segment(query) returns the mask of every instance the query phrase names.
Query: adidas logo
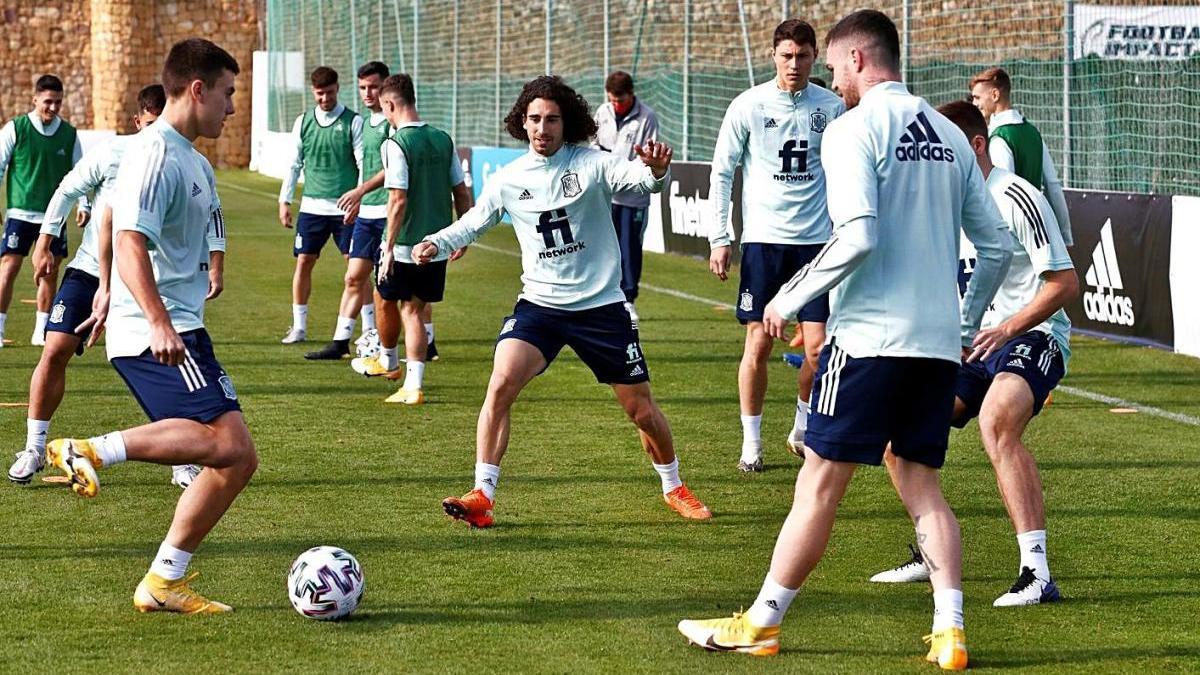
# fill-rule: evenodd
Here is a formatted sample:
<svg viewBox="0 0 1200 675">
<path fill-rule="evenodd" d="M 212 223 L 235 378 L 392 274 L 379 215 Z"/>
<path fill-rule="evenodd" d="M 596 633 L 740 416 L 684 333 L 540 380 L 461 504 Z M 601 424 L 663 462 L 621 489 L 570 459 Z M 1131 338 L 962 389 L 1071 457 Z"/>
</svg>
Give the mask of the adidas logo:
<svg viewBox="0 0 1200 675">
<path fill-rule="evenodd" d="M 59 156 L 65 156 L 66 154 L 65 149 L 61 148 L 59 148 L 56 154 Z"/>
<path fill-rule="evenodd" d="M 916 115 L 916 119 L 907 125 L 907 131 L 899 139 L 900 145 L 895 148 L 895 155 L 898 161 L 921 161 L 954 162 L 955 156 L 952 149 L 944 146 L 942 141 L 933 128 L 923 111 Z"/>
<path fill-rule="evenodd" d="M 495 482 L 492 478 L 488 477 L 482 478 L 482 482 L 488 485 L 490 485 L 495 486 Z"/>
<path fill-rule="evenodd" d="M 191 190 L 191 197 L 195 197 L 201 194 L 202 191 L 198 184 L 194 183 Z"/>
<path fill-rule="evenodd" d="M 1035 544 L 1030 550 L 1030 552 L 1035 553 L 1044 553 L 1043 547 L 1039 544 Z"/>
<path fill-rule="evenodd" d="M 772 599 L 765 602 L 766 605 L 773 610 L 778 611 L 779 609 L 778 603 Z"/>
<path fill-rule="evenodd" d="M 160 559 L 160 563 L 170 566 L 173 566 L 177 563 L 172 559 L 168 558 Z"/>
<path fill-rule="evenodd" d="M 532 199 L 531 193 L 526 189 L 519 195 L 518 200 L 528 200 Z"/>
<path fill-rule="evenodd" d="M 764 125 L 764 129 L 774 129 L 778 128 L 778 124 L 774 118 L 767 118 Z"/>
<path fill-rule="evenodd" d="M 1006 367 L 1012 367 L 1024 369 L 1025 365 L 1021 358 L 1012 358 L 1006 365 Z"/>
<path fill-rule="evenodd" d="M 645 371 L 639 363 L 631 370 L 628 376 L 633 377 L 644 375 Z"/>
<path fill-rule="evenodd" d="M 1083 308 L 1087 318 L 1096 321 L 1126 326 L 1133 326 L 1135 319 L 1131 298 L 1115 292 L 1123 290 L 1123 281 L 1118 265 L 1112 233 L 1111 217 L 1105 223 L 1101 230 L 1100 240 L 1092 253 L 1092 263 L 1085 274 L 1085 282 L 1094 289 L 1083 294 Z"/>
</svg>

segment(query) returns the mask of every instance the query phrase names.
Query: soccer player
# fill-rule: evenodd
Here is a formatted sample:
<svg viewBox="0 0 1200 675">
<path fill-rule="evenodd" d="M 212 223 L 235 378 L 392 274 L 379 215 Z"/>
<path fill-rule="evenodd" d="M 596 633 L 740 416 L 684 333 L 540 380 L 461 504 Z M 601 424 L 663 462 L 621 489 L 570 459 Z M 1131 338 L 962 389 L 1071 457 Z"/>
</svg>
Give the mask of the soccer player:
<svg viewBox="0 0 1200 675">
<path fill-rule="evenodd" d="M 793 504 L 776 543 L 769 573 L 750 611 L 723 619 L 681 621 L 678 628 L 690 641 L 708 649 L 764 655 L 778 653 L 781 621 L 798 590 L 825 552 L 839 502 L 858 464 L 880 464 L 888 441 L 896 454 L 898 493 L 915 524 L 918 540 L 933 571 L 934 620 L 927 660 L 947 669 L 965 669 L 968 659 L 962 620 L 961 561 L 958 523 L 941 493 L 938 473 L 947 449 L 957 369 L 963 345 L 968 345 L 1010 259 L 1006 226 L 988 195 L 964 134 L 900 82 L 899 40 L 895 24 L 878 10 L 859 10 L 841 19 L 827 35 L 827 64 L 848 111 L 826 130 L 825 166 L 834 234 L 817 258 L 789 281 L 764 311 L 764 330 L 781 340 L 788 320 L 813 298 L 831 289 L 830 343 L 822 349 L 806 441 L 806 459 L 798 475 Z M 978 263 L 960 310 L 957 284 L 960 225 L 977 249 Z"/>
<path fill-rule="evenodd" d="M 127 460 L 166 464 L 196 463 L 205 467 L 179 500 L 170 529 L 134 595 L 134 607 L 142 612 L 212 613 L 230 611 L 230 606 L 205 598 L 192 589 L 185 574 L 194 551 L 248 483 L 258 464 L 255 447 L 243 417 L 232 382 L 215 357 L 203 320 L 205 299 L 210 292 L 208 230 L 222 219 L 212 166 L 192 145 L 196 137 L 219 138 L 226 117 L 234 112 L 232 95 L 238 64 L 229 53 L 207 40 L 192 38 L 177 43 L 170 49 L 161 75 L 168 101 L 160 119 L 128 142 L 117 176 L 112 201 L 114 240 L 111 305 L 108 318 L 107 351 L 112 363 L 150 419 L 152 423 L 87 439 L 57 439 L 48 446 L 48 460 L 70 477 L 75 493 L 94 498 L 100 489 L 97 472 Z"/>
<path fill-rule="evenodd" d="M 476 205 L 454 225 L 413 246 L 413 259 L 423 265 L 478 238 L 509 214 L 522 252 L 523 290 L 512 314 L 504 320 L 497 340 L 493 369 L 477 426 L 475 488 L 462 497 L 443 500 L 446 513 L 475 527 L 491 527 L 501 460 L 508 446 L 511 407 L 522 389 L 553 361 L 563 346 L 570 346 L 601 382 L 611 386 L 621 406 L 638 429 L 642 444 L 660 477 L 665 502 L 685 518 L 704 520 L 712 515 L 681 481 L 669 424 L 650 392 L 648 368 L 640 347 L 637 325 L 623 305 L 618 241 L 610 219 L 612 192 L 625 188 L 657 193 L 663 188 L 672 154 L 671 148 L 653 141 L 634 150 L 641 161 L 630 161 L 583 146 L 597 131 L 586 100 L 556 76 L 541 76 L 526 83 L 503 124 L 513 138 L 529 144 L 529 151 L 505 166 L 488 180 Z"/>
<path fill-rule="evenodd" d="M 286 228 L 292 228 L 291 203 L 300 172 L 304 170 L 305 184 L 296 229 L 293 251 L 296 261 L 292 287 L 293 305 L 293 324 L 281 343 L 292 344 L 307 340 L 307 323 L 312 271 L 330 237 L 349 264 L 350 243 L 354 228 L 345 222 L 346 213 L 337 205 L 338 198 L 358 184 L 363 156 L 363 122 L 361 117 L 338 102 L 339 85 L 337 71 L 321 65 L 312 72 L 310 78 L 315 107 L 298 116 L 293 127 L 296 155 L 289 174 L 282 185 L 279 201 L 279 221 Z M 333 339 L 325 348 L 304 355 L 308 359 L 339 359 L 348 353 L 358 310 L 348 315 L 340 314 L 345 307 L 340 307 Z"/>
<path fill-rule="evenodd" d="M 730 197 L 736 166 L 742 165 L 742 253 L 736 318 L 746 326 L 744 349 L 738 372 L 738 388 L 743 437 L 738 469 L 746 473 L 763 471 L 761 426 L 773 341 L 763 328 L 763 309 L 784 283 L 815 257 L 830 236 L 831 226 L 827 208 L 822 143 L 827 125 L 845 111 L 843 101 L 826 89 L 809 85 L 809 76 L 818 53 L 815 32 L 807 22 L 791 18 L 775 27 L 772 55 L 777 72 L 774 80 L 751 88 L 734 99 L 727 110 L 714 148 L 711 194 L 714 202 L 716 230 L 710 234 L 710 270 L 723 281 L 727 278 L 731 257 Z M 799 371 L 796 411 L 787 446 L 795 454 L 802 457 L 809 399 L 819 352 L 824 342 L 829 300 L 822 295 L 803 308 L 798 320 L 807 363 Z"/>
<path fill-rule="evenodd" d="M 595 116 L 597 130 L 594 147 L 631 161 L 636 158 L 633 148 L 658 139 L 658 121 L 654 110 L 635 96 L 633 77 L 624 71 L 615 71 L 606 77 L 605 90 L 607 101 L 598 107 Z M 643 253 L 642 245 L 647 223 L 647 213 L 650 202 L 649 195 L 635 190 L 624 190 L 613 193 L 612 218 L 619 242 L 622 262 L 621 289 L 626 298 L 626 308 L 637 321 L 635 306 L 642 269 Z"/>
<path fill-rule="evenodd" d="M 57 76 L 46 74 L 36 80 L 32 112 L 12 119 L 0 129 L 0 175 L 7 173 L 7 192 L 8 208 L 3 240 L 0 244 L 0 347 L 2 347 L 6 321 L 13 294 L 14 283 L 26 256 L 37 239 L 46 208 L 57 186 L 82 155 L 75 128 L 59 116 L 63 97 L 63 84 Z M 36 305 L 36 323 L 30 343 L 38 347 L 45 344 L 44 334 L 61 260 L 68 254 L 65 237 L 54 242 L 52 268 L 37 278 Z M 80 198 L 77 216 L 79 224 L 84 226 L 91 215 L 87 198 Z"/>
<path fill-rule="evenodd" d="M 984 446 L 992 463 L 1002 497 L 1017 534 L 1020 561 L 1018 578 L 1008 592 L 995 599 L 994 606 L 1029 605 L 1057 601 L 1062 597 L 1048 567 L 1044 500 L 1036 462 L 1022 440 L 1024 430 L 1064 374 L 1069 357 L 1069 320 L 1063 308 L 1078 292 L 1078 279 L 1048 201 L 1033 184 L 1007 170 L 992 165 L 988 150 L 988 130 L 982 114 L 969 103 L 959 101 L 946 104 L 937 109 L 966 133 L 991 195 L 1011 231 L 1014 254 L 1012 264 L 974 341 L 972 355 L 959 367 L 953 425 L 961 428 L 977 416 Z M 929 569 L 915 547 L 912 561 L 871 578 L 878 582 L 923 581 L 929 579 Z M 885 459 L 891 473 L 895 459 L 889 452 Z"/>
<path fill-rule="evenodd" d="M 988 151 L 993 165 L 1014 173 L 1043 191 L 1052 208 L 1063 239 L 1068 247 L 1074 244 L 1066 199 L 1049 151 L 1036 127 L 1025 119 L 1011 104 L 1011 78 L 1003 68 L 993 67 L 976 74 L 970 82 L 971 101 L 981 112 L 988 123 L 989 137 Z"/>
<path fill-rule="evenodd" d="M 421 121 L 416 108 L 414 86 L 410 76 L 398 73 L 385 80 L 379 94 L 385 115 L 396 131 L 381 147 L 388 198 L 386 235 L 380 250 L 377 287 L 379 314 L 380 353 L 378 357 L 356 359 L 352 364 L 356 371 L 369 376 L 383 375 L 396 380 L 399 374 L 398 339 L 403 328 L 406 355 L 404 383 L 399 390 L 387 398 L 385 402 L 412 405 L 424 404 L 423 381 L 427 343 L 423 318 L 428 305 L 441 301 L 444 294 L 448 256 L 437 256 L 421 266 L 412 261 L 412 246 L 452 224 L 451 197 L 457 214 L 460 218 L 471 207 L 471 198 L 452 140 L 448 134 Z"/>
<path fill-rule="evenodd" d="M 81 354 L 85 343 L 93 346 L 103 330 L 108 309 L 111 265 L 111 210 L 108 206 L 121 156 L 130 136 L 125 136 L 90 152 L 67 174 L 50 201 L 33 254 L 35 274 L 48 273 L 53 264 L 52 246 L 64 235 L 65 220 L 73 201 L 92 190 L 96 191 L 96 218 L 89 220 L 74 259 L 67 266 L 46 327 L 46 342 L 39 362 L 31 378 L 26 445 L 9 470 L 9 480 L 26 485 L 44 465 L 45 445 L 51 418 L 61 403 L 65 388 L 67 366 L 73 354 Z M 131 118 L 138 131 L 153 123 L 161 113 L 165 104 L 165 94 L 161 84 L 144 87 L 138 94 L 138 112 Z M 224 232 L 209 232 L 210 280 L 215 296 L 222 284 Z M 173 466 L 172 483 L 185 489 L 201 470 L 193 465 Z"/>
</svg>

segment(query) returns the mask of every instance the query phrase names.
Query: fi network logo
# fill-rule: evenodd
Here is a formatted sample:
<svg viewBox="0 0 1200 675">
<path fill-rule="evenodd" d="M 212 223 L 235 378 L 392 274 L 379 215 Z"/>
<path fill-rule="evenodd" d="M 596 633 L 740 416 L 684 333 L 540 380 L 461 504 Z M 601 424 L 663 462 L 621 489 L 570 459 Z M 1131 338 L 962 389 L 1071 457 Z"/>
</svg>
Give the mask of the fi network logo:
<svg viewBox="0 0 1200 675">
<path fill-rule="evenodd" d="M 1093 288 L 1083 294 L 1083 304 L 1085 315 L 1091 320 L 1125 326 L 1134 326 L 1135 317 L 1131 299 L 1118 291 L 1124 291 L 1123 282 L 1117 259 L 1112 233 L 1111 217 L 1105 223 L 1101 230 L 1101 237 L 1092 254 L 1092 263 L 1085 275 L 1086 284 Z"/>
</svg>

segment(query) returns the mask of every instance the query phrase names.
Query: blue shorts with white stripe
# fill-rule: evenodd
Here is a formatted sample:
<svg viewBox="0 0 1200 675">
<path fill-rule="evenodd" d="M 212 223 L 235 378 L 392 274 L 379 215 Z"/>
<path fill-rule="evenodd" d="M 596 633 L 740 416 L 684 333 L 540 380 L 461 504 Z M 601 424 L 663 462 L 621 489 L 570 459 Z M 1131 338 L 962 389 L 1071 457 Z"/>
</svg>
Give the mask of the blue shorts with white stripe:
<svg viewBox="0 0 1200 675">
<path fill-rule="evenodd" d="M 881 464 L 886 445 L 891 442 L 894 455 L 935 468 L 944 465 L 955 393 L 956 363 L 943 359 L 881 356 L 854 358 L 834 343 L 825 346 L 821 353 L 813 391 L 804 443 L 821 457 L 829 460 L 874 465 Z"/>
<path fill-rule="evenodd" d="M 180 334 L 186 349 L 185 362 L 177 366 L 164 365 L 155 358 L 149 349 L 137 357 L 114 357 L 111 362 L 151 421 L 167 419 L 187 419 L 207 424 L 228 412 L 241 410 L 235 388 L 213 353 L 212 343 L 204 328 Z"/>
<path fill-rule="evenodd" d="M 961 428 L 978 415 L 991 384 L 1000 372 L 1012 373 L 1023 379 L 1029 387 L 1033 397 L 1032 413 L 1035 417 L 1042 408 L 1046 399 L 1065 374 L 1065 363 L 1057 341 L 1049 333 L 1033 330 L 1013 338 L 984 361 L 964 364 L 960 367 L 956 385 L 956 396 L 966 405 L 964 414 L 952 422 L 954 426 Z"/>
</svg>

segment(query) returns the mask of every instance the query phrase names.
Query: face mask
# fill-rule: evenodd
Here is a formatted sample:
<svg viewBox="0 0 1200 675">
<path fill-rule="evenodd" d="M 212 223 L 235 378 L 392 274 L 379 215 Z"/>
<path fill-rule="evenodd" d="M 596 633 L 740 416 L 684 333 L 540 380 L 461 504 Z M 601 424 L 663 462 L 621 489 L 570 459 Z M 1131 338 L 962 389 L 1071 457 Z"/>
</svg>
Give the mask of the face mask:
<svg viewBox="0 0 1200 675">
<path fill-rule="evenodd" d="M 624 116 L 632 109 L 635 99 L 631 98 L 627 103 L 614 102 L 612 105 L 615 113 L 619 116 Z"/>
</svg>

